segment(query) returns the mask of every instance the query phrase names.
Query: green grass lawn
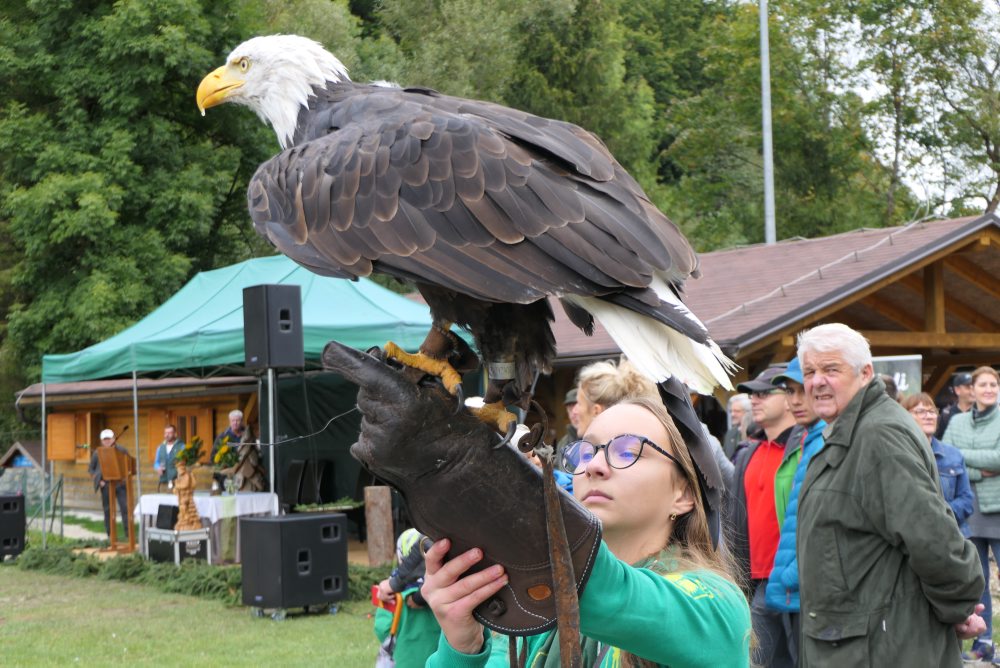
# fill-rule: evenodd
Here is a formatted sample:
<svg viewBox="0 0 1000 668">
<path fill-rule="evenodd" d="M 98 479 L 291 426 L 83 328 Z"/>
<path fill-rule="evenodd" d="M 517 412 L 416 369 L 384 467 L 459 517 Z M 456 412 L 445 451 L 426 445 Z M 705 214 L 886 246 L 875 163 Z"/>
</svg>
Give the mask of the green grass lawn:
<svg viewBox="0 0 1000 668">
<path fill-rule="evenodd" d="M 302 615 L 293 610 L 284 622 L 251 618 L 246 607 L 228 607 L 219 602 L 181 595 L 161 593 L 151 587 L 112 581 L 52 575 L 23 570 L 9 564 L 0 566 L 0 662 L 3 666 L 140 664 L 149 665 L 322 665 L 351 667 L 372 666 L 378 649 L 368 614 L 373 610 L 367 602 L 344 603 L 337 615 Z"/>
<path fill-rule="evenodd" d="M 96 520 L 66 513 L 64 517 L 65 524 L 78 526 L 98 534 L 104 536 L 105 532 L 103 520 Z M 127 541 L 127 533 L 124 532 L 120 519 L 117 525 L 117 529 L 120 539 L 123 534 Z M 139 532 L 139 526 L 136 522 L 135 527 L 135 534 L 138 540 Z"/>
</svg>

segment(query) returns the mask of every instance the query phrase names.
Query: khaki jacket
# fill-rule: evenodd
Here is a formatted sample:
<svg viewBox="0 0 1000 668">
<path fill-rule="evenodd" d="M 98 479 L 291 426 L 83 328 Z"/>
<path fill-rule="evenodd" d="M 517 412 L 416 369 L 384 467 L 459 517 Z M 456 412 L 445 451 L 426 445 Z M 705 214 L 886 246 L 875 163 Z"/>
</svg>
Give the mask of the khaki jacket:
<svg viewBox="0 0 1000 668">
<path fill-rule="evenodd" d="M 797 548 L 801 585 L 801 666 L 962 666 L 960 644 L 952 627 L 972 613 L 983 592 L 984 580 L 975 547 L 963 537 L 952 513 L 941 494 L 934 459 L 927 441 L 909 413 L 885 395 L 883 383 L 877 378 L 857 393 L 836 421 L 825 432 L 825 447 L 810 462 L 799 498 Z"/>
</svg>

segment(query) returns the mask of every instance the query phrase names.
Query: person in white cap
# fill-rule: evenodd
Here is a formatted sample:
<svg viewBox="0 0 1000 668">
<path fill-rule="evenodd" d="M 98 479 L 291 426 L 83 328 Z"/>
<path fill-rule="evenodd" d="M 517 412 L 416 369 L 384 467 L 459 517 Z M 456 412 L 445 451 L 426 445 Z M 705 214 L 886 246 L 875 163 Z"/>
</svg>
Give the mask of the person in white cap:
<svg viewBox="0 0 1000 668">
<path fill-rule="evenodd" d="M 104 513 L 104 521 L 106 533 L 110 538 L 110 526 L 109 497 L 107 484 L 102 475 L 97 451 L 96 450 L 92 454 L 88 471 L 94 481 L 94 491 L 100 490 Z M 120 511 L 123 529 L 127 534 L 129 523 L 129 509 L 127 505 L 127 490 L 125 485 L 116 485 L 116 503 Z M 115 433 L 110 429 L 105 429 L 100 433 L 101 447 L 114 447 L 128 456 L 127 450 L 116 443 Z"/>
</svg>

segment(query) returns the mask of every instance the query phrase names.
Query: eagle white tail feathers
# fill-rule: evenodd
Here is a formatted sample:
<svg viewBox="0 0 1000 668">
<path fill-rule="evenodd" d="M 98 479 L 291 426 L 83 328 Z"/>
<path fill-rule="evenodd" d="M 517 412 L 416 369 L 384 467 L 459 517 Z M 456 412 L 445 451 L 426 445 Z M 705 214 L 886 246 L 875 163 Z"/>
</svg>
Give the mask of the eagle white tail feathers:
<svg viewBox="0 0 1000 668">
<path fill-rule="evenodd" d="M 574 295 L 564 297 L 590 312 L 602 325 L 632 364 L 656 382 L 675 376 L 700 394 L 710 395 L 718 384 L 729 391 L 733 389 L 729 374 L 736 367 L 711 339 L 707 344 L 699 344 L 681 333 L 654 319 L 598 298 Z M 678 303 L 674 297 L 671 302 Z"/>
</svg>

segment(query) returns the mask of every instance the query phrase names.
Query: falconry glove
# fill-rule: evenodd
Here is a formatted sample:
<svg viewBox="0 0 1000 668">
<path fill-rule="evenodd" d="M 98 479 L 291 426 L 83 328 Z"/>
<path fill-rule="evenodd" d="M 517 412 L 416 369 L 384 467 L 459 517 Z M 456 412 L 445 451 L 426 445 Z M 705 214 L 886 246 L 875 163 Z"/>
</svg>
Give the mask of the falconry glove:
<svg viewBox="0 0 1000 668">
<path fill-rule="evenodd" d="M 485 557 L 469 571 L 476 572 L 499 562 L 505 569 L 510 581 L 500 592 L 473 611 L 476 619 L 491 629 L 507 635 L 534 635 L 556 625 L 555 597 L 546 530 L 541 472 L 510 446 L 497 447 L 499 436 L 466 410 L 455 411 L 455 400 L 438 386 L 415 385 L 396 370 L 367 354 L 331 341 L 323 353 L 324 366 L 360 386 L 357 402 L 363 417 L 359 439 L 351 448 L 352 455 L 402 494 L 416 529 L 433 539 L 450 538 L 449 559 L 477 546 Z M 600 520 L 560 489 L 561 509 L 572 557 L 577 592 L 582 594 L 601 540 Z"/>
</svg>

